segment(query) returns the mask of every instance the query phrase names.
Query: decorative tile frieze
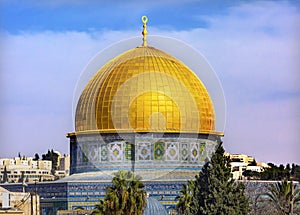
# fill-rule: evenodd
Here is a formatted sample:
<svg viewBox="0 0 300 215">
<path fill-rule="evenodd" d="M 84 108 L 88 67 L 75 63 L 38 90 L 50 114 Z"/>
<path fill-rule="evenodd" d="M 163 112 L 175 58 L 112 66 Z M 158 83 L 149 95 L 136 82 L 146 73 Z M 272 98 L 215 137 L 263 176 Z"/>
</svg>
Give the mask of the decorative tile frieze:
<svg viewBox="0 0 300 215">
<path fill-rule="evenodd" d="M 137 160 L 143 161 L 147 161 L 151 160 L 151 143 L 149 142 L 140 142 L 142 143 L 137 143 L 138 148 L 137 151 Z"/>
<path fill-rule="evenodd" d="M 108 146 L 106 144 L 102 144 L 104 145 L 101 145 L 100 149 L 102 149 L 100 151 L 101 155 L 101 157 L 100 155 L 101 161 L 108 161 Z"/>
<path fill-rule="evenodd" d="M 200 161 L 203 162 L 205 161 L 206 157 L 206 143 L 205 142 L 201 142 L 200 145 Z"/>
<path fill-rule="evenodd" d="M 99 155 L 99 150 L 98 145 L 94 144 L 89 146 L 88 155 L 88 159 L 89 161 L 94 163 L 99 161 L 100 156 Z"/>
<path fill-rule="evenodd" d="M 169 161 L 179 161 L 179 143 L 177 142 L 167 142 L 166 145 L 167 149 L 166 150 L 166 160 Z"/>
<path fill-rule="evenodd" d="M 154 145 L 154 160 L 163 160 L 165 151 L 165 143 L 160 141 L 161 142 L 155 142 Z"/>
<path fill-rule="evenodd" d="M 184 162 L 187 162 L 188 161 L 190 152 L 189 147 L 189 143 L 181 143 L 180 146 L 180 160 Z"/>
<path fill-rule="evenodd" d="M 114 142 L 109 144 L 109 161 L 114 162 L 119 162 L 123 161 L 123 143 L 121 142 Z"/>
<path fill-rule="evenodd" d="M 125 160 L 127 161 L 131 161 L 135 159 L 135 145 L 132 143 L 126 142 L 125 145 Z"/>
<path fill-rule="evenodd" d="M 195 163 L 197 163 L 199 160 L 199 153 L 200 155 L 199 147 L 199 143 L 193 142 L 191 143 L 190 144 L 190 162 Z"/>
</svg>

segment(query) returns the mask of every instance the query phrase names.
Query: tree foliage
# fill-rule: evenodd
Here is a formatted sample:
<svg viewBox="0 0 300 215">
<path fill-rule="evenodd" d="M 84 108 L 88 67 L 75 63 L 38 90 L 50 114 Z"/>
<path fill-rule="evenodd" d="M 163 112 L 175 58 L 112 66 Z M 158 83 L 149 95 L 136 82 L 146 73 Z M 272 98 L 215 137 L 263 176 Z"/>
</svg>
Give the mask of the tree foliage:
<svg viewBox="0 0 300 215">
<path fill-rule="evenodd" d="M 25 177 L 25 171 L 21 171 L 21 175 L 18 181 L 19 182 L 24 183 L 26 178 Z"/>
<path fill-rule="evenodd" d="M 274 164 L 269 163 L 269 164 L 271 168 L 266 168 L 265 171 L 264 171 L 259 174 L 259 178 L 263 180 L 278 180 L 289 179 L 290 177 L 290 170 L 286 169 L 285 169 L 283 165 L 277 166 Z"/>
<path fill-rule="evenodd" d="M 265 184 L 260 184 L 260 186 L 257 186 L 257 184 L 253 186 L 253 184 L 249 186 L 249 184 L 244 186 L 246 186 L 246 194 L 249 198 L 249 202 L 251 211 L 250 211 L 249 215 L 272 215 L 276 214 L 276 211 L 272 204 L 270 204 L 262 194 L 265 193 L 266 187 L 269 185 Z"/>
<path fill-rule="evenodd" d="M 272 163 L 268 163 L 269 167 L 271 168 L 267 168 L 262 172 L 258 172 L 249 170 L 245 170 L 242 175 L 248 178 L 248 179 L 263 180 L 280 180 L 278 181 L 285 180 L 295 180 L 300 181 L 300 166 L 298 165 L 292 164 L 292 169 L 288 163 L 285 168 L 284 165 L 281 164 L 278 166 Z"/>
<path fill-rule="evenodd" d="M 267 187 L 268 192 L 266 194 L 269 198 L 270 202 L 273 204 L 277 211 L 280 215 L 286 215 L 293 214 L 294 208 L 295 207 L 297 206 L 300 201 L 300 193 L 298 187 L 292 182 L 286 181 L 288 180 L 284 180 L 280 182 L 278 182 L 275 184 L 269 184 L 268 189 Z"/>
<path fill-rule="evenodd" d="M 179 201 L 177 205 L 176 206 L 177 211 L 182 215 L 188 215 L 192 214 L 191 207 L 192 202 L 194 195 L 194 182 L 195 181 L 191 180 L 186 184 L 181 185 L 183 186 L 182 190 L 180 191 L 181 195 L 176 197 L 176 201 L 177 199 Z"/>
<path fill-rule="evenodd" d="M 300 181 L 300 166 L 295 164 L 292 164 L 291 175 L 291 179 L 295 180 Z"/>
<path fill-rule="evenodd" d="M 39 154 L 37 153 L 35 153 L 33 160 L 36 161 L 37 161 L 41 158 L 39 158 Z"/>
<path fill-rule="evenodd" d="M 8 178 L 7 169 L 5 165 L 3 175 L 3 181 L 1 182 L 5 183 L 8 182 Z"/>
<path fill-rule="evenodd" d="M 120 171 L 115 174 L 115 176 L 112 180 L 112 186 L 107 187 L 107 193 L 103 200 L 100 201 L 95 207 L 93 214 L 118 215 L 138 215 L 143 214 L 146 206 L 147 200 L 147 195 L 142 182 L 141 181 L 141 177 L 135 175 L 129 171 Z"/>
<path fill-rule="evenodd" d="M 47 160 L 52 161 L 52 167 L 51 172 L 54 176 L 55 172 L 55 170 L 59 169 L 58 168 L 58 157 L 59 155 L 52 150 L 54 149 L 50 150 L 52 151 L 48 150 L 47 154 L 42 154 L 42 160 Z"/>
<path fill-rule="evenodd" d="M 248 164 L 248 166 L 257 166 L 257 163 L 255 159 L 253 161 Z"/>
<path fill-rule="evenodd" d="M 202 170 L 196 178 L 195 183 L 194 197 L 193 203 L 191 208 L 192 214 L 210 215 L 215 214 L 221 215 L 225 215 L 229 214 L 234 215 L 247 214 L 249 211 L 249 205 L 248 198 L 245 196 L 244 191 L 245 189 L 243 184 L 235 181 L 231 179 L 230 164 L 229 166 L 230 161 L 229 158 L 224 156 L 224 149 L 221 143 L 212 157 L 210 161 L 205 164 Z"/>
</svg>

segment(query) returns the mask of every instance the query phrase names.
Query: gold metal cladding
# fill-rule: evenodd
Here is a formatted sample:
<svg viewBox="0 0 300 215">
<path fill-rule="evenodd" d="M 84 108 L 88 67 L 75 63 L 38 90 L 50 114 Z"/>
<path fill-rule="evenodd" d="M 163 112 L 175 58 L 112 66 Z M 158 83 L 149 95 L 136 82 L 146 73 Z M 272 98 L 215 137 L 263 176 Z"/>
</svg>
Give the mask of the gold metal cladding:
<svg viewBox="0 0 300 215">
<path fill-rule="evenodd" d="M 197 134 L 199 127 L 199 112 L 195 100 L 183 84 L 172 76 L 163 72 L 156 72 L 154 71 L 141 73 L 134 76 L 123 83 L 115 94 L 111 107 L 111 114 L 113 123 L 117 128 L 125 126 L 131 130 L 137 132 L 157 132 L 187 130 Z M 129 102 L 126 108 L 118 108 L 119 104 L 118 99 L 127 93 L 129 88 L 137 84 L 137 90 L 131 93 L 131 97 L 128 98 Z M 122 126 L 119 119 L 119 115 L 124 115 Z M 163 86 L 168 90 L 158 89 L 157 85 Z M 180 98 L 176 95 L 175 91 L 180 91 Z M 156 80 L 155 82 L 143 80 Z M 167 87 L 165 87 L 166 85 L 171 85 Z M 190 119 L 189 122 L 185 120 Z"/>
<path fill-rule="evenodd" d="M 215 131 L 215 116 L 213 104 L 207 91 L 204 85 L 190 69 L 177 59 L 164 52 L 152 47 L 142 46 L 130 50 L 118 56 L 107 63 L 93 76 L 84 89 L 77 105 L 75 124 L 76 133 L 82 133 L 97 132 L 101 133 L 130 132 L 150 132 L 183 133 L 223 134 Z"/>
<path fill-rule="evenodd" d="M 147 35 L 148 33 L 146 27 L 147 29 L 147 25 L 146 25 L 148 21 L 148 17 L 146 16 L 142 16 L 143 28 L 142 34 L 143 36 L 143 46 L 147 46 Z"/>
</svg>

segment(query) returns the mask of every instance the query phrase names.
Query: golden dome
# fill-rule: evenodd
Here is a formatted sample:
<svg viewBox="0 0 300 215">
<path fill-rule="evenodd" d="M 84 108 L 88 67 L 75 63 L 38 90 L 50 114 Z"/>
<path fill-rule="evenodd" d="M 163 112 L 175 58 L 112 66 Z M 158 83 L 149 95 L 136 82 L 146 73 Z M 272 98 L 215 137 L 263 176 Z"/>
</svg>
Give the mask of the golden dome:
<svg viewBox="0 0 300 215">
<path fill-rule="evenodd" d="M 91 79 L 86 86 L 81 95 L 77 105 L 75 123 L 76 133 L 86 133 L 95 132 L 104 133 L 127 132 L 144 132 L 201 133 L 205 134 L 216 133 L 215 128 L 215 117 L 213 104 L 207 91 L 204 85 L 190 69 L 177 59 L 162 51 L 149 46 L 140 46 L 124 53 L 111 60 L 100 69 Z"/>
</svg>

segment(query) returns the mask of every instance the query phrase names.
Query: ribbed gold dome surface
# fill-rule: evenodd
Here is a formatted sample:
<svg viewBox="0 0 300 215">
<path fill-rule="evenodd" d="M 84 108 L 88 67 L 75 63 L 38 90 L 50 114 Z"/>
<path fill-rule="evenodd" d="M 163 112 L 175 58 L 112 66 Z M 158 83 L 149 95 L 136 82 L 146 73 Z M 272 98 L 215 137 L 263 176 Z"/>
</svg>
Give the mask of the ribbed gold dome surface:
<svg viewBox="0 0 300 215">
<path fill-rule="evenodd" d="M 215 133 L 215 118 L 213 105 L 209 95 L 205 87 L 195 74 L 186 66 L 177 59 L 164 52 L 152 47 L 142 46 L 130 50 L 118 56 L 110 61 L 99 70 L 91 79 L 85 88 L 77 104 L 75 125 L 76 133 L 81 133 L 98 132 L 103 133 L 126 132 L 173 132 L 202 133 L 206 134 L 211 133 Z"/>
</svg>

